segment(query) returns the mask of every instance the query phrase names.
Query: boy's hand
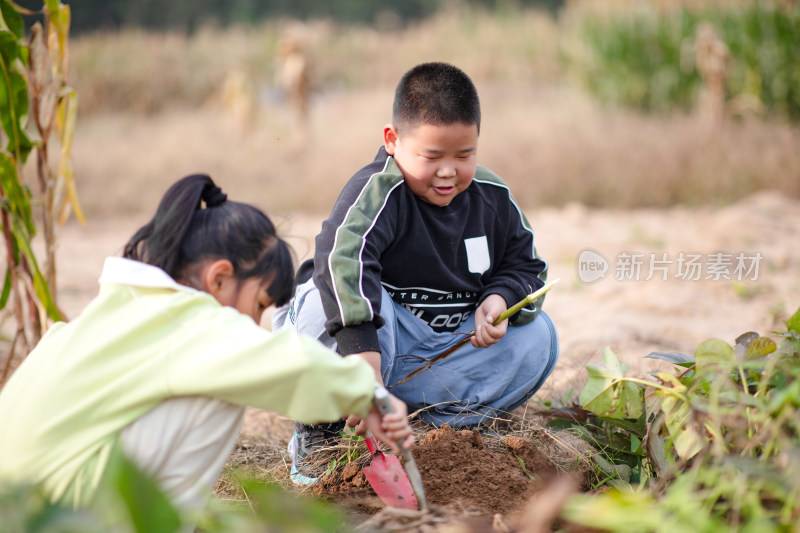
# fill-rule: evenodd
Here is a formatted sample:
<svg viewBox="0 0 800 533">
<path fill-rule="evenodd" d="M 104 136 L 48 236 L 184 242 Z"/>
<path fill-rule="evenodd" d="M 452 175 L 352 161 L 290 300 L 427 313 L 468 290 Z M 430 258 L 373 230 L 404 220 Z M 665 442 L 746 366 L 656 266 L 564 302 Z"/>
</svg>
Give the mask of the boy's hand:
<svg viewBox="0 0 800 533">
<path fill-rule="evenodd" d="M 495 326 L 491 323 L 507 309 L 507 305 L 504 298 L 496 294 L 491 294 L 486 298 L 476 310 L 475 317 L 476 332 L 471 341 L 472 345 L 477 348 L 484 348 L 492 345 L 499 341 L 505 334 L 508 326 L 508 319 Z"/>
<path fill-rule="evenodd" d="M 347 420 L 347 425 L 355 428 L 356 435 L 364 435 L 367 429 L 379 440 L 388 445 L 394 452 L 400 452 L 396 441 L 402 442 L 403 448 L 407 449 L 412 447 L 415 441 L 412 431 L 407 419 L 407 408 L 406 404 L 394 396 L 390 396 L 393 408 L 393 412 L 381 417 L 377 409 L 373 406 L 366 418 L 362 419 L 354 415 L 350 415 Z"/>
</svg>

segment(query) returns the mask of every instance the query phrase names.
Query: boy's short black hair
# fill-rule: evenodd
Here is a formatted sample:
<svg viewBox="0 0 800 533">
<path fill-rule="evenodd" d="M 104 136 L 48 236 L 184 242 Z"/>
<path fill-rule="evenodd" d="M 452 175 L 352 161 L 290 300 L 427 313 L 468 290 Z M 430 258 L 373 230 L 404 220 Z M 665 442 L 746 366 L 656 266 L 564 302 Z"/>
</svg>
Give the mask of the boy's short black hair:
<svg viewBox="0 0 800 533">
<path fill-rule="evenodd" d="M 450 64 L 439 62 L 431 62 L 416 65 L 402 77 L 396 88 L 393 107 L 393 123 L 398 130 L 408 127 L 413 128 L 425 123 L 436 125 L 446 125 L 455 123 L 474 124 L 480 129 L 481 112 L 477 91 L 471 79 L 460 69 Z"/>
</svg>

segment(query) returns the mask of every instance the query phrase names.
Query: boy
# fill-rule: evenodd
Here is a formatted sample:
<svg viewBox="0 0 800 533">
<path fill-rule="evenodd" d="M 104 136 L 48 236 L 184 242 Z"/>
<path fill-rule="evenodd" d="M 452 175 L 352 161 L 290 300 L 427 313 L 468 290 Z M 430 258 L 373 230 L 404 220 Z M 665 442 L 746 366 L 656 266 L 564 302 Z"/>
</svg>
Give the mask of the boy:
<svg viewBox="0 0 800 533">
<path fill-rule="evenodd" d="M 396 88 L 392 122 L 383 128 L 384 143 L 373 162 L 358 171 L 345 186 L 316 240 L 314 259 L 300 266 L 297 291 L 288 309 L 276 314 L 273 328 L 281 327 L 287 319 L 298 332 L 313 336 L 345 356 L 356 354 L 368 361 L 381 381 L 428 424 L 473 427 L 524 403 L 542 386 L 559 357 L 557 333 L 549 317 L 541 311 L 541 299 L 495 327 L 492 320 L 526 295 L 544 285 L 548 266 L 535 251 L 532 229 L 502 179 L 476 163 L 480 120 L 478 93 L 469 77 L 458 68 L 441 62 L 420 64 L 405 74 Z M 334 439 L 342 421 L 324 426 L 297 425 L 290 447 L 293 456 L 292 479 L 299 483 L 314 483 L 316 473 L 301 471 L 308 454 Z M 469 344 L 403 385 L 396 385 L 408 373 L 461 339 L 459 332 L 477 331 Z"/>
</svg>

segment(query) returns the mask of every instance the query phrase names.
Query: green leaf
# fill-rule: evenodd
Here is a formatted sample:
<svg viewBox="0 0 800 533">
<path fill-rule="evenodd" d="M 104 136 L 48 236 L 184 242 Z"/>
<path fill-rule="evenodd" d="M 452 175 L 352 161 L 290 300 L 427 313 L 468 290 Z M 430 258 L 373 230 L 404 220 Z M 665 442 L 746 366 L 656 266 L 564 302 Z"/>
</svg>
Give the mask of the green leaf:
<svg viewBox="0 0 800 533">
<path fill-rule="evenodd" d="M 664 398 L 663 407 L 666 414 L 666 426 L 676 451 L 679 456 L 683 459 L 688 459 L 692 457 L 702 450 L 706 442 L 691 424 L 691 408 L 686 402 L 672 397 Z"/>
<path fill-rule="evenodd" d="M 0 490 L 0 531 L 7 532 L 52 533 L 108 533 L 109 525 L 103 523 L 96 514 L 87 509 L 74 509 L 67 504 L 59 502 L 52 502 L 42 484 L 31 485 L 27 483 L 19 484 L 4 483 Z"/>
<path fill-rule="evenodd" d="M 800 382 L 794 380 L 791 384 L 784 388 L 775 391 L 773 396 L 770 400 L 767 409 L 770 412 L 775 413 L 781 410 L 784 406 L 788 405 L 792 406 L 795 410 L 800 406 Z"/>
<path fill-rule="evenodd" d="M 0 153 L 0 185 L 8 200 L 9 212 L 12 216 L 26 221 L 26 226 L 31 234 L 34 228 L 31 212 L 30 200 L 26 191 L 22 186 L 18 174 L 17 167 L 13 158 L 3 153 Z"/>
<path fill-rule="evenodd" d="M 793 316 L 789 318 L 786 322 L 787 329 L 800 335 L 800 309 L 799 307 Z"/>
<path fill-rule="evenodd" d="M 613 418 L 600 416 L 601 420 L 611 425 L 627 431 L 638 437 L 643 437 L 646 432 L 645 414 L 643 413 L 639 418 L 635 420 L 627 418 Z"/>
<path fill-rule="evenodd" d="M 561 515 L 571 522 L 588 526 L 593 530 L 620 531 L 630 532 L 639 531 L 664 531 L 665 518 L 668 512 L 655 498 L 649 491 L 615 491 L 598 494 L 580 494 L 574 495 L 568 499 L 563 508 Z"/>
<path fill-rule="evenodd" d="M 630 437 L 631 444 L 630 447 L 630 451 L 634 453 L 640 453 L 642 450 L 642 441 L 634 435 L 632 434 Z"/>
<path fill-rule="evenodd" d="M 660 379 L 665 386 L 671 386 L 670 388 L 674 391 L 681 393 L 685 392 L 687 388 L 678 378 L 678 377 L 668 373 L 656 372 L 654 375 L 659 379 Z"/>
<path fill-rule="evenodd" d="M 331 459 L 323 476 L 328 476 L 332 474 L 336 469 L 338 466 L 338 461 L 336 458 L 332 459 Z"/>
<path fill-rule="evenodd" d="M 637 419 L 641 416 L 643 411 L 642 388 L 638 385 L 624 380 L 624 373 L 629 366 L 620 361 L 609 347 L 603 350 L 601 363 L 588 363 L 586 366 L 589 377 L 586 385 L 580 394 L 579 401 L 585 408 L 599 416 Z"/>
<path fill-rule="evenodd" d="M 734 352 L 736 360 L 740 361 L 744 360 L 746 351 L 753 341 L 759 338 L 758 333 L 750 331 L 752 332 L 747 332 L 740 335 L 735 339 Z"/>
<path fill-rule="evenodd" d="M 0 293 L 0 309 L 4 309 L 7 303 L 10 294 L 11 286 L 11 271 L 7 267 L 6 271 L 5 278 L 3 286 L 2 293 Z"/>
<path fill-rule="evenodd" d="M 278 486 L 266 483 L 262 479 L 243 480 L 242 486 L 248 497 L 248 501 L 257 520 L 261 527 L 248 529 L 247 531 L 294 532 L 352 531 L 352 528 L 346 527 L 346 519 L 339 508 L 331 503 L 322 500 L 311 498 L 303 498 L 282 489 Z M 224 531 L 243 531 L 230 529 Z"/>
<path fill-rule="evenodd" d="M 109 481 L 118 494 L 127 511 L 134 529 L 138 533 L 158 532 L 163 533 L 171 533 L 179 530 L 181 522 L 178 512 L 154 480 L 148 475 L 143 472 L 120 452 L 113 454 L 108 467 L 108 474 Z"/>
<path fill-rule="evenodd" d="M 604 347 L 602 354 L 602 360 L 604 364 L 614 372 L 617 376 L 622 377 L 629 367 L 625 362 L 620 361 L 616 355 L 609 347 Z"/>
<path fill-rule="evenodd" d="M 12 5 L 5 1 L 0 0 L 0 30 L 5 30 L 11 33 L 21 40 L 24 36 L 24 22 L 20 14 L 14 9 Z"/>
<path fill-rule="evenodd" d="M 9 137 L 7 151 L 13 154 L 20 162 L 24 163 L 32 148 L 32 143 L 23 130 L 28 110 L 28 93 L 24 67 L 25 55 L 25 49 L 20 46 L 16 37 L 10 32 L 6 30 L 0 30 L 0 124 Z"/>
<path fill-rule="evenodd" d="M 694 456 L 703 448 L 707 441 L 697 430 L 692 422 L 692 410 L 690 404 L 685 401 L 683 395 L 687 389 L 674 375 L 663 373 L 656 374 L 662 381 L 665 386 L 669 386 L 669 390 L 660 389 L 656 392 L 661 398 L 661 409 L 665 416 L 665 424 L 676 451 L 681 458 L 688 459 Z"/>
<path fill-rule="evenodd" d="M 701 370 L 717 367 L 721 364 L 725 366 L 736 362 L 736 357 L 733 349 L 729 344 L 719 339 L 713 338 L 705 341 L 698 346 L 695 353 L 695 358 L 698 369 Z"/>
<path fill-rule="evenodd" d="M 528 471 L 525 465 L 523 460 L 520 456 L 516 455 L 514 455 L 516 458 L 523 472 L 526 476 L 532 480 L 537 480 L 537 478 Z"/>
<path fill-rule="evenodd" d="M 764 357 L 774 352 L 777 348 L 777 344 L 771 339 L 764 337 L 759 337 L 751 342 L 744 355 L 744 360 L 750 360 Z"/>
<path fill-rule="evenodd" d="M 62 319 L 61 315 L 54 303 L 47 283 L 40 271 L 33 251 L 30 244 L 30 238 L 28 233 L 25 228 L 21 225 L 19 220 L 15 219 L 12 222 L 12 233 L 16 245 L 22 254 L 27 260 L 36 296 L 39 302 L 44 308 L 47 314 L 52 320 L 57 321 Z"/>
</svg>

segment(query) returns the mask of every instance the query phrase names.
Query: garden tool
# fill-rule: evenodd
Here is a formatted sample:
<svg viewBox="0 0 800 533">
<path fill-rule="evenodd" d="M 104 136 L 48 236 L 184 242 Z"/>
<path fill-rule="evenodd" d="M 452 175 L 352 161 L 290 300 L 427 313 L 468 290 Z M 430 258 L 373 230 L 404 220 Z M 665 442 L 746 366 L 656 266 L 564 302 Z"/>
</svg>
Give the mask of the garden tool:
<svg viewBox="0 0 800 533">
<path fill-rule="evenodd" d="M 387 506 L 392 507 L 416 510 L 418 502 L 411 484 L 397 457 L 393 455 L 386 455 L 382 452 L 376 439 L 368 431 L 365 441 L 372 456 L 372 462 L 363 468 L 364 475 L 376 493 Z"/>
<path fill-rule="evenodd" d="M 421 476 L 415 462 L 411 449 L 403 447 L 402 441 L 396 441 L 397 446 L 399 447 L 404 460 L 405 470 L 407 474 L 406 482 L 407 480 L 413 489 L 413 493 L 416 497 L 411 508 L 416 509 L 418 501 L 421 510 L 427 510 L 427 503 L 422 482 Z M 374 402 L 379 412 L 383 415 L 393 412 L 389 393 L 384 387 L 378 387 L 375 392 Z"/>
<path fill-rule="evenodd" d="M 447 357 L 460 348 L 469 342 L 472 337 L 476 334 L 476 329 L 467 334 L 461 333 L 466 336 L 455 344 L 429 360 L 423 365 L 411 372 L 398 382 L 389 386 L 389 388 L 406 383 L 423 372 L 429 369 L 437 362 Z M 558 279 L 546 284 L 536 291 L 530 294 L 505 311 L 493 321 L 493 325 L 497 325 L 517 312 L 523 307 L 533 302 L 542 296 L 554 286 L 561 279 Z M 415 357 L 422 360 L 425 359 L 412 355 L 405 355 L 399 357 Z"/>
</svg>

